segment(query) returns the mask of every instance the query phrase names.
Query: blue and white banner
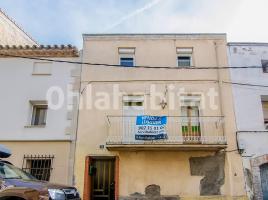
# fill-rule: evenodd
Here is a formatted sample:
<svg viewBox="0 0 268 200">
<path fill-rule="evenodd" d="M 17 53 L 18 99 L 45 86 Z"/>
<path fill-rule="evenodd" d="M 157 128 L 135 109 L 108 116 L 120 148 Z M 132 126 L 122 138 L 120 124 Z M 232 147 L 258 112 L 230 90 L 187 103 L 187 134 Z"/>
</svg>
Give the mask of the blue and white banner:
<svg viewBox="0 0 268 200">
<path fill-rule="evenodd" d="M 136 121 L 136 128 L 135 139 L 138 140 L 150 140 L 167 139 L 166 127 L 167 121 L 167 117 L 165 116 L 148 116 L 144 115 L 146 116 L 137 116 Z"/>
</svg>

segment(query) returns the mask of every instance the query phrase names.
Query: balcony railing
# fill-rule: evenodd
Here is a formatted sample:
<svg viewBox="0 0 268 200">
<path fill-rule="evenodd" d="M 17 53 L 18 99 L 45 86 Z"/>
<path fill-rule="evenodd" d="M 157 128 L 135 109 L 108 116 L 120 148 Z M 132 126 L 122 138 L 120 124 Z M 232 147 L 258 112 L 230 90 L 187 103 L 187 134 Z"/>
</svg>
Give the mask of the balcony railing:
<svg viewBox="0 0 268 200">
<path fill-rule="evenodd" d="M 175 145 L 226 145 L 226 139 L 224 135 L 223 128 L 223 117 L 214 116 L 210 117 L 205 116 L 199 117 L 170 116 L 167 117 L 166 131 L 167 135 L 167 139 L 153 140 L 135 140 L 135 134 L 137 130 L 136 123 L 136 116 L 107 116 L 108 124 L 108 129 L 109 127 L 108 137 L 106 142 L 107 146 L 120 145 L 157 145 L 158 144 Z"/>
</svg>

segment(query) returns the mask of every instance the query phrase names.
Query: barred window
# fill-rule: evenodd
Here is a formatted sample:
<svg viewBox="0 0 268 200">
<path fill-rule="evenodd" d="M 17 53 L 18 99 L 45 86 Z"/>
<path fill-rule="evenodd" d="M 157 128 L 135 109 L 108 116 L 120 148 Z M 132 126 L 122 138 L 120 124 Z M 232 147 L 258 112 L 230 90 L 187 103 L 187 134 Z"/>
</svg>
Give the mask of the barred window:
<svg viewBox="0 0 268 200">
<path fill-rule="evenodd" d="M 39 180 L 45 181 L 49 181 L 50 180 L 50 176 L 53 168 L 52 167 L 54 156 L 41 155 L 32 155 L 28 156 L 24 156 L 22 170 L 30 174 L 35 177 Z"/>
</svg>

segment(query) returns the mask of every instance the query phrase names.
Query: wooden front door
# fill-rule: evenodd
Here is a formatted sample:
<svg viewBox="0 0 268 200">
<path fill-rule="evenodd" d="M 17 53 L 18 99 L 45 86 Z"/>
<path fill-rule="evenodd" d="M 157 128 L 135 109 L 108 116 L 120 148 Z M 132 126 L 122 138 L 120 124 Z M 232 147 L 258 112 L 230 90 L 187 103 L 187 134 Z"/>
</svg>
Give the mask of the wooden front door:
<svg viewBox="0 0 268 200">
<path fill-rule="evenodd" d="M 115 175 L 114 177 L 115 171 L 115 159 L 113 158 L 94 158 L 89 168 L 91 177 L 91 199 L 94 200 L 114 200 L 115 198 Z"/>
</svg>

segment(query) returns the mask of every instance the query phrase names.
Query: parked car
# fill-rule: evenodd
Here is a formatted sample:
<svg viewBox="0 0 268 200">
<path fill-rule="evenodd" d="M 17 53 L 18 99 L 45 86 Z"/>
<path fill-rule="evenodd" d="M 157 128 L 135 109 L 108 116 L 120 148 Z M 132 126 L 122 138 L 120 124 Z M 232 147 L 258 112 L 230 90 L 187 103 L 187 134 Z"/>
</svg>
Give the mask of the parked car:
<svg viewBox="0 0 268 200">
<path fill-rule="evenodd" d="M 74 187 L 57 184 L 54 184 L 44 181 L 37 180 L 36 178 L 20 169 L 16 167 L 10 163 L 4 160 L 0 160 L 0 191 L 5 191 L 6 193 L 6 188 L 26 188 L 38 191 L 39 193 L 40 199 L 59 200 L 80 200 L 79 194 L 76 188 Z M 5 147 L 0 144 L 0 156 L 7 158 L 6 157 L 12 152 L 7 152 Z"/>
<path fill-rule="evenodd" d="M 13 188 L 8 188 L 1 190 L 0 195 L 0 199 L 3 200 L 41 200 L 40 195 L 39 197 L 39 192 L 33 189 L 26 188 L 12 187 Z M 43 200 L 45 200 L 44 198 Z"/>
</svg>

